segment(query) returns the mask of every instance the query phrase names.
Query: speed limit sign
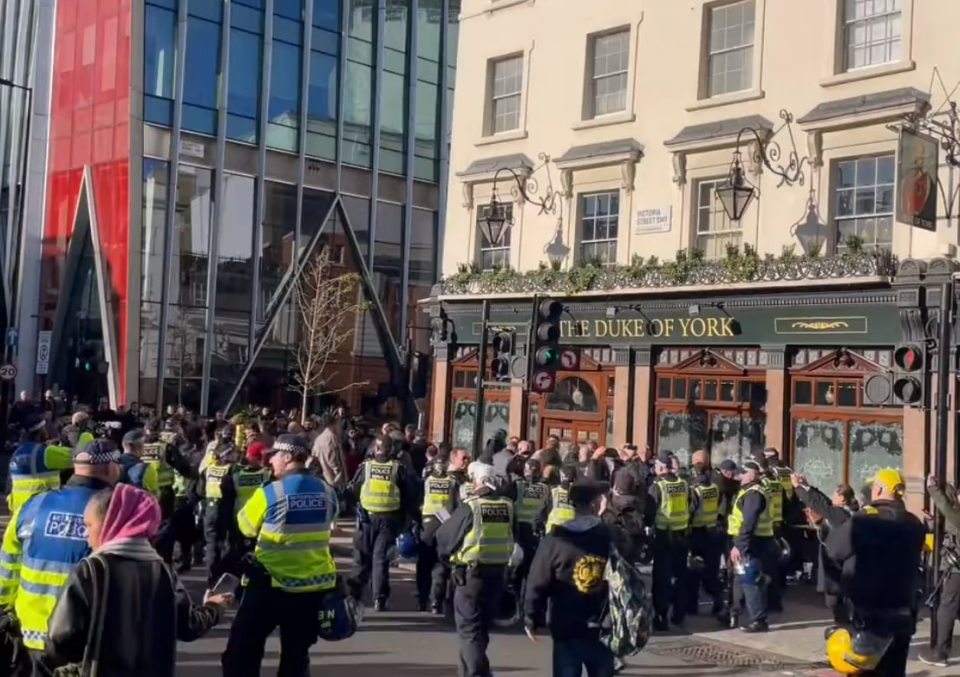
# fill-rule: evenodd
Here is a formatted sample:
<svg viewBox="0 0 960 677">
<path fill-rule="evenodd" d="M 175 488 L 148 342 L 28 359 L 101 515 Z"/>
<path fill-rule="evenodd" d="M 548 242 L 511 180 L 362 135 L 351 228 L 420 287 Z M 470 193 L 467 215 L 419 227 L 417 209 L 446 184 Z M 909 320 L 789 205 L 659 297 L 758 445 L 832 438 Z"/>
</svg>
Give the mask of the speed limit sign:
<svg viewBox="0 0 960 677">
<path fill-rule="evenodd" d="M 8 381 L 12 380 L 16 377 L 17 373 L 17 369 L 15 365 L 11 364 L 6 364 L 0 367 L 0 380 Z"/>
</svg>

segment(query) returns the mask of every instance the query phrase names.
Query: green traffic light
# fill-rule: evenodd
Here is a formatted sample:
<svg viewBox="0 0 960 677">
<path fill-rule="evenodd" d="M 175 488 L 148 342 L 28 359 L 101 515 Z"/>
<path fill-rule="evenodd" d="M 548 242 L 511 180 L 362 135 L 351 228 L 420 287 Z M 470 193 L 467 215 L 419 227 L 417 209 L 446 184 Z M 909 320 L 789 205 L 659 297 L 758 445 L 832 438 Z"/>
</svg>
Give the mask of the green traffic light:
<svg viewBox="0 0 960 677">
<path fill-rule="evenodd" d="M 92 366 L 90 362 L 85 362 L 83 366 L 85 371 L 89 372 L 92 371 Z"/>
</svg>

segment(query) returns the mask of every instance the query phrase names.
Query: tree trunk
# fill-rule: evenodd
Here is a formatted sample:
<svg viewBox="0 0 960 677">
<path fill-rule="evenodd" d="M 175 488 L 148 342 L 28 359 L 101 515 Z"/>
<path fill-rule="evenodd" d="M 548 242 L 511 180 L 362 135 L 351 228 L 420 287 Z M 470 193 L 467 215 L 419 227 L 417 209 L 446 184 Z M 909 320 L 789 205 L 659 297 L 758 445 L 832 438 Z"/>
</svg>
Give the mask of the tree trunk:
<svg viewBox="0 0 960 677">
<path fill-rule="evenodd" d="M 302 388 L 301 411 L 301 427 L 305 424 L 307 417 L 307 411 L 309 391 L 305 384 Z"/>
</svg>

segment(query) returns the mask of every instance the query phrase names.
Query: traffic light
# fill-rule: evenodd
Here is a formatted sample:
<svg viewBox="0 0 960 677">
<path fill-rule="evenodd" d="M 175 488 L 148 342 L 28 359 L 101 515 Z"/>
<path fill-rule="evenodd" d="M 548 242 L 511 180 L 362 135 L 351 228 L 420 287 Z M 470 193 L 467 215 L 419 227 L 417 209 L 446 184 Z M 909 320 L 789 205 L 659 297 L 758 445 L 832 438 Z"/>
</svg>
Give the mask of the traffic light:
<svg viewBox="0 0 960 677">
<path fill-rule="evenodd" d="M 913 344 L 904 344 L 897 347 L 894 353 L 894 361 L 895 369 L 893 387 L 893 395 L 898 403 L 905 406 L 922 407 L 925 399 L 924 392 L 925 353 L 921 346 Z"/>
<path fill-rule="evenodd" d="M 555 373 L 560 363 L 560 320 L 563 310 L 563 306 L 559 301 L 547 298 L 540 301 L 537 312 L 538 321 L 534 338 L 534 348 L 533 371 L 531 381 L 531 390 L 542 393 L 552 392 L 556 383 Z"/>
<path fill-rule="evenodd" d="M 502 331 L 495 334 L 492 340 L 491 345 L 493 351 L 493 355 L 491 363 L 491 380 L 496 381 L 508 381 L 511 377 L 510 367 L 515 343 L 515 337 L 512 332 Z"/>
<path fill-rule="evenodd" d="M 85 372 L 90 373 L 96 370 L 99 359 L 100 351 L 99 345 L 94 341 L 88 340 L 81 343 L 77 355 L 75 362 L 75 366 Z"/>
</svg>

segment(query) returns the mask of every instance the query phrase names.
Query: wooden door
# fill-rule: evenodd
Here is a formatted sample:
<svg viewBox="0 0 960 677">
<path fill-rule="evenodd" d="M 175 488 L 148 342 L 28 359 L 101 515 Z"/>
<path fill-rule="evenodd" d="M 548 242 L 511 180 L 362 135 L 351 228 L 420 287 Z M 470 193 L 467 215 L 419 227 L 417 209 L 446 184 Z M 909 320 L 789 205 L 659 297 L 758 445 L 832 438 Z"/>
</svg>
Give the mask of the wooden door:
<svg viewBox="0 0 960 677">
<path fill-rule="evenodd" d="M 542 421 L 540 427 L 540 437 L 539 444 L 541 448 L 549 435 L 556 435 L 562 440 L 571 440 L 576 444 L 585 444 L 594 439 L 602 447 L 606 442 L 606 428 L 604 423 L 545 417 Z"/>
</svg>

